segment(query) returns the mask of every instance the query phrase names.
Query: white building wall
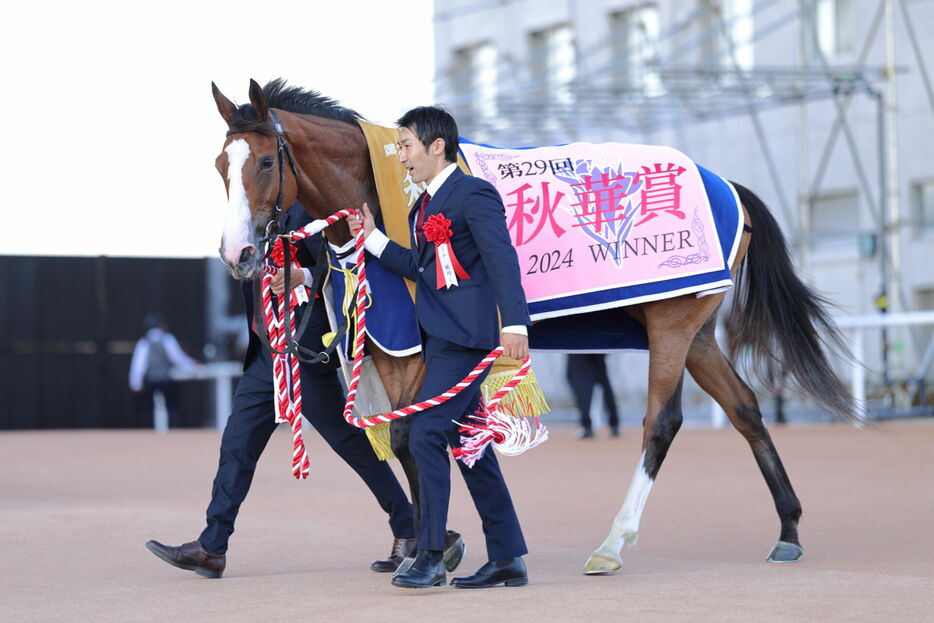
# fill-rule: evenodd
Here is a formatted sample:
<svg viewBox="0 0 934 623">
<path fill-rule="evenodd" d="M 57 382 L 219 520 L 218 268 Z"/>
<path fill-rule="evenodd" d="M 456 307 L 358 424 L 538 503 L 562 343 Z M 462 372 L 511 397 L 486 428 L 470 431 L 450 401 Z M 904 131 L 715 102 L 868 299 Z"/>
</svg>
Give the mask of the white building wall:
<svg viewBox="0 0 934 623">
<path fill-rule="evenodd" d="M 768 204 L 785 231 L 805 279 L 840 308 L 832 313 L 847 314 L 875 313 L 874 300 L 881 288 L 879 254 L 869 258 L 860 254 L 858 233 L 868 234 L 879 230 L 869 210 L 880 211 L 877 111 L 875 100 L 860 92 L 851 98 L 846 115 L 874 202 L 872 207 L 862 190 L 844 133 L 840 132 L 818 195 L 856 190 L 860 200 L 849 227 L 853 234 L 836 242 L 809 241 L 808 208 L 799 201 L 808 195 L 837 110 L 830 99 L 772 107 L 757 112 L 774 162 L 781 190 L 776 189 L 750 115 L 741 114 L 701 121 L 685 116 L 680 124 L 647 132 L 628 131 L 613 123 L 611 106 L 604 118 L 586 117 L 556 129 L 555 142 L 572 140 L 640 142 L 672 145 L 704 166 L 755 191 Z M 587 98 L 587 77 L 610 65 L 610 14 L 646 3 L 617 0 L 435 0 L 436 101 L 448 105 L 457 117 L 462 104 L 449 81 L 457 49 L 490 41 L 499 51 L 501 92 L 520 92 L 533 82 L 529 33 L 564 23 L 574 25 L 580 81 L 577 98 Z M 898 186 L 902 224 L 900 231 L 902 282 L 900 308 L 915 310 L 921 291 L 934 289 L 934 231 L 918 231 L 913 224 L 912 185 L 934 175 L 934 117 L 896 1 L 896 64 L 905 71 L 897 76 Z M 800 4 L 795 0 L 780 0 L 756 12 L 754 57 L 756 68 L 796 67 L 802 59 L 802 21 L 788 18 Z M 661 59 L 670 65 L 693 67 L 704 61 L 699 39 L 709 36 L 691 1 L 660 0 Z M 647 374 L 644 354 L 623 354 L 610 357 L 629 423 L 641 414 Z M 878 7 L 877 0 L 852 0 L 856 3 L 853 51 L 827 58 L 832 65 L 855 65 Z M 893 373 L 902 378 L 914 373 L 925 344 L 914 343 L 918 331 L 894 330 Z M 934 46 L 925 25 L 934 24 L 934 2 L 906 1 L 930 74 L 934 69 Z M 564 369 L 561 356 L 538 357 L 536 367 L 559 404 L 571 400 L 563 382 Z M 507 146 L 535 144 L 531 137 L 486 128 L 480 139 Z M 868 334 L 866 363 L 878 376 L 881 355 L 879 333 Z M 880 29 L 866 59 L 869 66 L 878 67 L 885 63 L 884 30 Z M 684 408 L 705 412 L 707 404 L 696 388 L 687 387 Z M 672 37 L 668 31 L 687 19 L 691 27 Z M 607 85 L 607 78 L 589 78 L 589 84 Z M 471 137 L 471 126 L 462 126 L 462 134 Z M 877 81 L 874 86 L 884 92 L 886 84 Z"/>
</svg>

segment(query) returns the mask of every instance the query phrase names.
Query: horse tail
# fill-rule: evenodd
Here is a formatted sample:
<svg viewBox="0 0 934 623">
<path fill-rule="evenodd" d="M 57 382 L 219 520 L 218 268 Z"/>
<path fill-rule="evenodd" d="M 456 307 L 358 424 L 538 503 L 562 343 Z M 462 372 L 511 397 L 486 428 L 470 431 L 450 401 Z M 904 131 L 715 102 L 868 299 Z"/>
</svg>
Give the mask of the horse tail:
<svg viewBox="0 0 934 623">
<path fill-rule="evenodd" d="M 825 308 L 832 303 L 817 294 L 796 275 L 787 244 L 778 224 L 761 199 L 745 187 L 732 183 L 750 217 L 752 229 L 748 251 L 736 278 L 736 287 L 728 330 L 728 344 L 731 358 L 744 346 L 750 350 L 756 375 L 765 383 L 770 384 L 768 371 L 776 371 L 790 378 L 801 391 L 824 408 L 847 421 L 854 422 L 859 418 L 853 397 L 834 372 L 827 357 L 828 348 L 851 360 L 853 358 Z"/>
</svg>

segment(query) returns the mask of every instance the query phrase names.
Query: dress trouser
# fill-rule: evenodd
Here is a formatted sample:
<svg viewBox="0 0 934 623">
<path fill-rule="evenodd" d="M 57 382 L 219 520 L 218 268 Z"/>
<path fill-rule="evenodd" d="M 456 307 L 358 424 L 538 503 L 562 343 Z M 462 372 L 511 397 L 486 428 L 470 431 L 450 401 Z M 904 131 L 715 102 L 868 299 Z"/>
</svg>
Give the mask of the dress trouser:
<svg viewBox="0 0 934 623">
<path fill-rule="evenodd" d="M 167 423 L 170 428 L 174 428 L 180 424 L 179 419 L 179 413 L 176 386 L 176 382 L 172 380 L 151 382 L 145 381 L 142 394 L 146 416 L 146 421 L 150 426 L 154 425 L 155 404 L 154 400 L 154 396 L 157 392 L 162 394 L 166 409 L 168 422 Z"/>
<path fill-rule="evenodd" d="M 226 424 L 221 443 L 219 464 L 213 485 L 211 501 L 207 509 L 207 525 L 199 538 L 202 547 L 210 553 L 225 554 L 238 511 L 248 492 L 258 460 L 276 426 L 274 419 L 274 392 L 271 357 L 262 351 L 249 364 L 237 387 L 234 398 L 233 411 Z M 389 517 L 389 523 L 394 537 L 411 539 L 414 535 L 412 509 L 405 494 L 388 463 L 377 458 L 363 431 L 345 422 L 342 416 L 344 394 L 335 372 L 320 375 L 307 372 L 302 365 L 301 380 L 304 416 L 332 448 L 361 477 Z"/>
<path fill-rule="evenodd" d="M 480 389 L 485 373 L 469 387 L 447 402 L 411 416 L 409 446 L 419 474 L 421 524 L 418 539 L 418 549 L 443 550 L 451 485 L 448 446 L 457 447 L 461 444 L 457 421 L 467 414 L 473 414 L 479 405 Z M 512 502 L 493 449 L 489 446 L 472 468 L 467 468 L 461 461 L 456 461 L 482 521 L 489 560 L 496 560 L 525 555 L 527 549 Z M 424 342 L 426 365 L 426 379 L 417 399 L 421 401 L 440 395 L 461 380 L 487 355 L 487 351 L 464 348 L 427 335 Z"/>
<path fill-rule="evenodd" d="M 567 360 L 567 377 L 580 413 L 580 424 L 583 429 L 592 429 L 592 421 L 590 415 L 594 386 L 601 385 L 604 404 L 608 417 L 608 425 L 612 428 L 619 428 L 619 417 L 614 393 L 607 372 L 605 354 L 587 353 L 589 354 L 569 354 Z"/>
</svg>

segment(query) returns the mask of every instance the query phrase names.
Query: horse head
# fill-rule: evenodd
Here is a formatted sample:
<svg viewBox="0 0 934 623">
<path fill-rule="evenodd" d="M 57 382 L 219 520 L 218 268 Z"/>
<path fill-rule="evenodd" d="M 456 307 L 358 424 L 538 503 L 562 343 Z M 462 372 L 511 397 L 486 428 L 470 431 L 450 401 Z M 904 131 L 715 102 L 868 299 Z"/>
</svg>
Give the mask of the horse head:
<svg viewBox="0 0 934 623">
<path fill-rule="evenodd" d="M 219 252 L 222 260 L 234 278 L 243 279 L 252 278 L 260 268 L 262 256 L 259 250 L 260 242 L 273 219 L 277 217 L 276 209 L 287 209 L 296 198 L 296 184 L 294 175 L 283 175 L 283 168 L 290 163 L 282 161 L 284 157 L 265 93 L 256 80 L 251 80 L 249 92 L 250 104 L 239 107 L 224 96 L 212 81 L 212 92 L 220 115 L 228 124 L 227 136 L 222 150 L 216 159 L 215 166 L 223 179 L 227 191 L 228 205 Z"/>
</svg>

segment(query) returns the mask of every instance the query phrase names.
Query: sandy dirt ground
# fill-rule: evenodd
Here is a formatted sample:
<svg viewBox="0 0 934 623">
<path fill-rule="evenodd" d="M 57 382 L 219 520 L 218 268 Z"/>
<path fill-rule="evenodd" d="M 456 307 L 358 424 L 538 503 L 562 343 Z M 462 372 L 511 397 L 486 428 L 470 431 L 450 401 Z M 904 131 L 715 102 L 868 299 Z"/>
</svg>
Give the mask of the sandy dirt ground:
<svg viewBox="0 0 934 623">
<path fill-rule="evenodd" d="M 300 483 L 289 475 L 289 435 L 278 430 L 262 459 L 232 540 L 224 579 L 206 580 L 161 562 L 143 547 L 148 538 L 175 544 L 194 539 L 201 530 L 217 458 L 217 431 L 9 432 L 0 435 L 0 621 L 494 621 L 934 621 L 934 421 L 881 424 L 880 430 L 861 430 L 842 425 L 775 429 L 772 434 L 805 510 L 800 527 L 805 556 L 797 564 L 773 565 L 763 560 L 780 531 L 772 500 L 743 439 L 732 430 L 685 430 L 677 437 L 648 503 L 637 548 L 626 550 L 621 574 L 590 578 L 581 573 L 583 563 L 605 536 L 638 460 L 640 431 L 626 428 L 621 439 L 574 440 L 572 428 L 554 428 L 551 441 L 523 456 L 501 459 L 529 544 L 529 587 L 467 591 L 448 587 L 419 591 L 391 587 L 388 575 L 370 572 L 369 561 L 386 555 L 392 540 L 384 517 L 359 479 L 315 435 L 309 438 L 313 477 Z M 472 572 L 486 560 L 480 525 L 460 476 L 455 474 L 449 526 L 463 532 L 469 548 L 459 574 Z"/>
</svg>

